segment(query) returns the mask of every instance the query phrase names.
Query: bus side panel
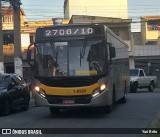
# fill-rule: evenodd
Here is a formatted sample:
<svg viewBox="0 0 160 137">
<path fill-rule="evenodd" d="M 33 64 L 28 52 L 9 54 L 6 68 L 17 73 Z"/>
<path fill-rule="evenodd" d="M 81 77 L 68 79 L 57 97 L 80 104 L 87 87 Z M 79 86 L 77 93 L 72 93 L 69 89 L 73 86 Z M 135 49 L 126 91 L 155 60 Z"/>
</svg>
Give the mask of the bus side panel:
<svg viewBox="0 0 160 137">
<path fill-rule="evenodd" d="M 111 62 L 109 69 L 110 67 L 110 74 L 111 72 L 112 76 L 110 76 L 112 80 L 111 81 L 112 86 L 115 86 L 115 96 L 116 102 L 124 96 L 124 91 L 127 90 L 125 91 L 129 90 L 129 62 L 128 47 L 121 41 L 115 37 L 114 36 L 114 35 L 108 32 L 107 33 L 107 41 L 109 44 L 110 42 L 112 47 L 115 47 L 116 53 L 116 57 L 112 59 L 112 64 Z"/>
</svg>

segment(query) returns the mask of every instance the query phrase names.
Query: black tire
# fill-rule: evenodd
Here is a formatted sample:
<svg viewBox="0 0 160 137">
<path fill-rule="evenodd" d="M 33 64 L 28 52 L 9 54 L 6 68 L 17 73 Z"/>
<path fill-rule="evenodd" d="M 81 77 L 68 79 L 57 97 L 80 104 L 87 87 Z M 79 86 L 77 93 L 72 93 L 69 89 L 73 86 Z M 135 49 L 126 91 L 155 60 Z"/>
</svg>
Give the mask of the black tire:
<svg viewBox="0 0 160 137">
<path fill-rule="evenodd" d="M 50 112 L 53 116 L 53 114 L 58 114 L 60 111 L 60 109 L 55 107 L 49 107 Z"/>
<path fill-rule="evenodd" d="M 125 85 L 124 92 L 124 96 L 120 99 L 120 103 L 126 103 L 127 97 L 127 92 L 126 83 Z"/>
<path fill-rule="evenodd" d="M 112 105 L 106 106 L 105 112 L 107 113 L 111 113 L 113 109 L 113 103 Z"/>
<path fill-rule="evenodd" d="M 108 105 L 106 106 L 100 107 L 102 113 L 104 114 L 111 113 L 113 108 L 113 105 Z"/>
<path fill-rule="evenodd" d="M 24 106 L 22 107 L 22 111 L 27 111 L 29 109 L 29 105 L 30 99 L 31 98 L 27 97 L 24 99 Z"/>
<path fill-rule="evenodd" d="M 9 101 L 6 101 L 3 106 L 2 109 L 2 115 L 5 116 L 9 115 L 11 111 L 11 107 Z"/>
<path fill-rule="evenodd" d="M 136 93 L 137 92 L 138 84 L 137 82 L 134 82 L 132 88 L 132 93 Z"/>
<path fill-rule="evenodd" d="M 155 88 L 154 82 L 152 81 L 149 86 L 148 89 L 148 91 L 153 92 Z"/>
</svg>

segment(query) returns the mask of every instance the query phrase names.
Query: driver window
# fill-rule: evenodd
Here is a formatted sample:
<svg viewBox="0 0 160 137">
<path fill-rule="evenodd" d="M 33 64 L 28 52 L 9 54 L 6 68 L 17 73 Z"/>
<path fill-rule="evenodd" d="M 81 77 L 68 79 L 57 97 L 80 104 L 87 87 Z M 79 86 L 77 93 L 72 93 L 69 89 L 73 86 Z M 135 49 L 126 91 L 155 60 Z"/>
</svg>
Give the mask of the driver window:
<svg viewBox="0 0 160 137">
<path fill-rule="evenodd" d="M 144 76 L 144 74 L 142 70 L 140 70 L 140 74 L 139 75 L 140 77 Z"/>
<path fill-rule="evenodd" d="M 100 59 L 99 58 L 99 48 L 97 44 L 99 43 L 92 45 L 91 45 L 88 56 L 88 61 L 92 61 Z"/>
<path fill-rule="evenodd" d="M 88 55 L 88 58 L 87 59 L 89 63 L 89 69 L 92 70 L 96 70 L 98 74 L 102 73 L 102 62 L 103 58 L 102 60 L 101 57 L 103 55 L 99 54 L 102 53 L 101 50 L 101 42 L 98 42 L 98 43 L 91 45 Z"/>
<path fill-rule="evenodd" d="M 52 55 L 51 45 L 50 42 L 46 42 L 48 43 L 45 43 L 44 49 L 43 53 L 44 51 L 44 55 Z"/>
</svg>

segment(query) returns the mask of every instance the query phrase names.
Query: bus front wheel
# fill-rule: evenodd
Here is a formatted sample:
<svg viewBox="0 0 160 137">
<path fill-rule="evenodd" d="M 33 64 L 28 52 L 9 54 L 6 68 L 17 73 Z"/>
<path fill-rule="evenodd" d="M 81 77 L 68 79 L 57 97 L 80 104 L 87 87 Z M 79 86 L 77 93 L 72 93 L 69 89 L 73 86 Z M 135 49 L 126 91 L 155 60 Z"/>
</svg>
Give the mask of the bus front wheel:
<svg viewBox="0 0 160 137">
<path fill-rule="evenodd" d="M 113 108 L 113 104 L 109 105 L 103 107 L 103 112 L 104 114 L 109 113 L 111 113 Z"/>
<path fill-rule="evenodd" d="M 49 107 L 50 113 L 53 114 L 58 114 L 60 109 L 55 107 Z"/>
</svg>

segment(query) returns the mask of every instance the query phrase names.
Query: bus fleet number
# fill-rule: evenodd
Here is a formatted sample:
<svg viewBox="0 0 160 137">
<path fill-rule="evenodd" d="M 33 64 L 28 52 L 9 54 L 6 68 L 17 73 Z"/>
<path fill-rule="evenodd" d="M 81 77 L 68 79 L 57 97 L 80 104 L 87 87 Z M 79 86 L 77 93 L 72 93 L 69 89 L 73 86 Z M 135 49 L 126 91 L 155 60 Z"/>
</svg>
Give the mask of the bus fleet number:
<svg viewBox="0 0 160 137">
<path fill-rule="evenodd" d="M 78 90 L 74 90 L 74 93 L 86 93 L 86 89 L 76 89 Z"/>
<path fill-rule="evenodd" d="M 91 28 L 83 28 L 79 29 L 59 29 L 55 30 L 57 29 L 53 30 L 46 30 L 46 36 L 56 36 L 61 35 L 59 36 L 70 35 L 85 35 L 92 34 L 93 33 L 93 29 Z"/>
</svg>

